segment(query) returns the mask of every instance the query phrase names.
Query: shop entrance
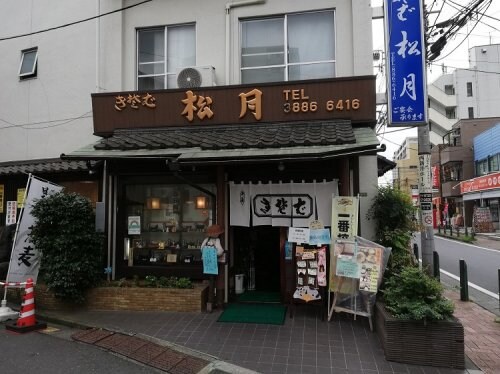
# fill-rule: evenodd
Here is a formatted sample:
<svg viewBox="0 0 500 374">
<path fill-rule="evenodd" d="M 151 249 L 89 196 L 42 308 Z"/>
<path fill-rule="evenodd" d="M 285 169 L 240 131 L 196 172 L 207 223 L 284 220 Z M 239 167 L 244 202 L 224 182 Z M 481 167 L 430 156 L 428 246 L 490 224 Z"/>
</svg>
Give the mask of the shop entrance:
<svg viewBox="0 0 500 374">
<path fill-rule="evenodd" d="M 235 274 L 241 273 L 246 275 L 244 284 L 245 290 L 263 292 L 280 292 L 280 228 L 269 226 L 258 226 L 249 228 L 243 227 L 234 227 L 234 254 Z"/>
</svg>

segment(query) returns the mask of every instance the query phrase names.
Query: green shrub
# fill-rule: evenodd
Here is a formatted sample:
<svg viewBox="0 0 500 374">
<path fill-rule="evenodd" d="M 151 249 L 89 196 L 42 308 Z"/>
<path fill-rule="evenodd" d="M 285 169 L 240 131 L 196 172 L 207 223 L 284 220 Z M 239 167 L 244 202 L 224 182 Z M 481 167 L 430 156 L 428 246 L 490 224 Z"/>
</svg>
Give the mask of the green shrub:
<svg viewBox="0 0 500 374">
<path fill-rule="evenodd" d="M 408 194 L 396 188 L 389 186 L 378 188 L 378 192 L 367 214 L 367 218 L 375 220 L 376 228 L 376 242 L 386 247 L 391 247 L 391 256 L 388 263 L 385 275 L 386 280 L 394 274 L 400 272 L 403 267 L 412 265 L 416 262 L 411 249 L 411 241 L 413 233 L 416 229 L 414 218 L 416 210 Z"/>
<path fill-rule="evenodd" d="M 158 287 L 158 281 L 157 277 L 152 275 L 147 275 L 149 276 L 146 276 L 144 281 L 145 283 L 145 287 L 149 287 L 153 288 L 154 287 Z"/>
<path fill-rule="evenodd" d="M 442 296 L 443 288 L 439 281 L 423 272 L 418 267 L 408 266 L 403 268 L 399 274 L 395 274 L 386 281 L 383 292 L 386 309 L 396 318 L 416 320 L 438 320 L 445 319 L 452 316 L 454 309 L 454 304 Z"/>
<path fill-rule="evenodd" d="M 167 277 L 163 276 L 158 278 L 158 277 L 151 275 L 147 275 L 144 280 L 144 286 L 154 288 L 179 288 L 186 289 L 194 287 L 192 281 L 188 278 Z"/>
<path fill-rule="evenodd" d="M 92 206 L 89 200 L 80 195 L 72 193 L 68 194 L 61 192 L 42 198 L 35 203 L 32 211 L 35 221 L 30 234 L 32 241 L 42 255 L 40 275 L 50 290 L 60 299 L 77 303 L 83 303 L 86 290 L 98 284 L 102 273 L 102 262 L 103 236 L 95 232 L 95 218 Z"/>
</svg>

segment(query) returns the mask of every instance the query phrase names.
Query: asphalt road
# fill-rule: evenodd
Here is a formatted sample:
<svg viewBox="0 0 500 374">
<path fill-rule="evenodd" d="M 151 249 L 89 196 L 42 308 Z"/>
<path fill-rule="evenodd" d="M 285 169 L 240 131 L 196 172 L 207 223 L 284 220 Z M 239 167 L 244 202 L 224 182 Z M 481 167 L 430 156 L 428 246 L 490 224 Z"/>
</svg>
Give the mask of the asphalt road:
<svg viewBox="0 0 500 374">
<path fill-rule="evenodd" d="M 498 269 L 500 269 L 500 250 L 496 250 L 483 247 L 476 245 L 472 245 L 449 239 L 434 236 L 435 240 L 435 249 L 439 255 L 440 268 L 458 277 L 459 277 L 459 260 L 464 259 L 467 265 L 468 275 L 468 281 L 493 293 L 498 295 Z M 419 251 L 421 251 L 420 246 L 420 234 L 417 234 L 416 242 L 419 246 Z"/>
<path fill-rule="evenodd" d="M 59 374 L 119 373 L 123 374 L 134 373 L 154 373 L 158 371 L 150 367 L 146 367 L 92 346 L 76 342 L 70 339 L 71 332 L 77 331 L 66 327 L 58 327 L 57 331 L 45 333 L 37 332 L 31 332 L 23 334 L 17 334 L 5 329 L 4 324 L 0 323 L 0 373 L 5 374 Z"/>
</svg>

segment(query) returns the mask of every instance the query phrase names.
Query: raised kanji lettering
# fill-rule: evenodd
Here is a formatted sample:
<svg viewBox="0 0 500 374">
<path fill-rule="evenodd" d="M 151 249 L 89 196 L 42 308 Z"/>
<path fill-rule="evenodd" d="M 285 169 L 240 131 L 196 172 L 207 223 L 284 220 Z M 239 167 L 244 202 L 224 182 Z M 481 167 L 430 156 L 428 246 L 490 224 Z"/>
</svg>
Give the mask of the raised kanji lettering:
<svg viewBox="0 0 500 374">
<path fill-rule="evenodd" d="M 249 108 L 256 120 L 260 120 L 262 117 L 262 107 L 261 103 L 262 99 L 262 90 L 254 89 L 246 93 L 241 93 L 239 94 L 241 105 L 240 115 L 239 118 L 243 118 L 246 114 Z"/>
</svg>

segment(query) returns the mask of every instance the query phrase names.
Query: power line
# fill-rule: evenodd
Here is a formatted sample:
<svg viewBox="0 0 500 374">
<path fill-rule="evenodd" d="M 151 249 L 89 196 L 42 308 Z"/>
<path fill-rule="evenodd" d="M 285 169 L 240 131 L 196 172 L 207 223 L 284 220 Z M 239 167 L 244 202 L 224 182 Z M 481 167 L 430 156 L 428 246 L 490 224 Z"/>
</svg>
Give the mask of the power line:
<svg viewBox="0 0 500 374">
<path fill-rule="evenodd" d="M 88 111 L 83 114 L 79 116 L 75 117 L 61 119 L 57 120 L 53 120 L 36 122 L 20 124 L 14 124 L 10 122 L 0 118 L 0 121 L 10 124 L 7 126 L 0 127 L 0 131 L 1 130 L 12 128 L 22 128 L 26 130 L 35 130 L 48 128 L 53 127 L 61 126 L 79 119 L 92 117 L 92 115 L 87 115 L 93 112 L 92 111 Z M 41 127 L 31 128 L 27 128 L 27 126 L 33 126 L 43 124 L 47 124 L 52 123 L 51 125 Z"/>
<path fill-rule="evenodd" d="M 141 2 L 133 5 L 128 6 L 108 12 L 95 16 L 84 19 L 77 21 L 49 28 L 33 32 L 12 36 L 0 38 L 0 41 L 10 40 L 19 38 L 43 33 L 71 26 L 81 23 L 85 22 L 105 16 L 116 13 L 121 12 L 152 1 L 153 0 L 145 0 Z"/>
</svg>

